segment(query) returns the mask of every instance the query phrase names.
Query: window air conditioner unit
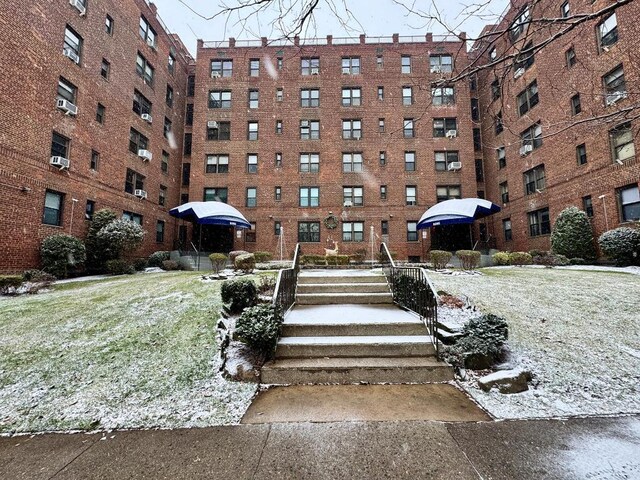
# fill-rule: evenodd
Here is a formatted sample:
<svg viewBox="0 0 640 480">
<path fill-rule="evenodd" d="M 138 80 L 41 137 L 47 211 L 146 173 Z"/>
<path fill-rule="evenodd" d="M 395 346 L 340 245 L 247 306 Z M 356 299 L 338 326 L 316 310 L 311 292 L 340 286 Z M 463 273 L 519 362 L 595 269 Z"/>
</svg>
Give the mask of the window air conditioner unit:
<svg viewBox="0 0 640 480">
<path fill-rule="evenodd" d="M 79 63 L 80 59 L 77 53 L 72 49 L 66 46 L 63 50 L 63 55 L 69 58 L 77 64 Z"/>
<path fill-rule="evenodd" d="M 144 161 L 148 161 L 152 160 L 152 154 L 150 151 L 142 149 L 138 150 L 138 156 L 144 160 Z"/>
<path fill-rule="evenodd" d="M 448 165 L 448 170 L 451 171 L 460 170 L 462 165 L 460 161 L 453 161 L 455 162 L 450 162 Z"/>
<path fill-rule="evenodd" d="M 611 105 L 624 98 L 626 98 L 628 92 L 624 91 L 618 91 L 606 95 L 606 104 L 607 106 Z"/>
<path fill-rule="evenodd" d="M 523 75 L 525 71 L 524 68 L 518 68 L 514 73 L 514 78 L 516 79 Z"/>
<path fill-rule="evenodd" d="M 211 77 L 214 78 L 220 78 L 221 76 L 220 72 L 216 71 L 214 71 L 211 73 Z"/>
<path fill-rule="evenodd" d="M 134 191 L 134 195 L 139 198 L 142 199 L 146 199 L 147 197 L 147 193 L 145 190 L 139 189 L 135 189 Z"/>
<path fill-rule="evenodd" d="M 317 67 L 312 67 L 310 71 L 311 73 L 311 75 L 319 75 L 319 68 Z"/>
<path fill-rule="evenodd" d="M 302 120 L 300 125 L 302 126 L 300 127 L 308 127 L 309 125 L 309 121 L 305 120 Z"/>
<path fill-rule="evenodd" d="M 207 124 L 207 128 L 210 128 L 215 129 L 219 128 L 219 125 L 217 121 L 208 121 Z"/>
<path fill-rule="evenodd" d="M 523 145 L 520 149 L 520 155 L 523 156 L 533 151 L 533 146 L 528 144 L 527 145 Z"/>
<path fill-rule="evenodd" d="M 343 206 L 346 207 L 351 207 L 353 206 L 353 202 L 350 200 L 345 200 Z"/>
<path fill-rule="evenodd" d="M 69 0 L 69 4 L 73 6 L 79 11 L 80 15 L 80 16 L 84 16 L 86 13 L 86 8 L 80 0 Z"/>
<path fill-rule="evenodd" d="M 352 134 L 352 138 L 354 139 L 358 139 L 358 141 L 361 137 L 361 133 L 359 132 L 355 132 Z"/>
<path fill-rule="evenodd" d="M 457 130 L 447 130 L 445 136 L 448 138 L 453 138 L 457 137 Z"/>
<path fill-rule="evenodd" d="M 141 119 L 145 121 L 150 124 L 152 123 L 152 117 L 151 115 L 147 113 L 143 113 L 142 115 L 141 113 Z"/>
<path fill-rule="evenodd" d="M 68 115 L 77 115 L 77 106 L 70 102 L 70 101 L 63 99 L 57 99 L 57 108 L 63 111 Z"/>
<path fill-rule="evenodd" d="M 60 169 L 68 169 L 70 165 L 70 160 L 66 158 L 59 156 L 52 156 L 50 159 L 50 165 L 54 166 Z"/>
<path fill-rule="evenodd" d="M 442 73 L 442 70 L 440 66 L 432 66 L 431 69 L 431 73 L 438 73 L 438 74 Z"/>
</svg>

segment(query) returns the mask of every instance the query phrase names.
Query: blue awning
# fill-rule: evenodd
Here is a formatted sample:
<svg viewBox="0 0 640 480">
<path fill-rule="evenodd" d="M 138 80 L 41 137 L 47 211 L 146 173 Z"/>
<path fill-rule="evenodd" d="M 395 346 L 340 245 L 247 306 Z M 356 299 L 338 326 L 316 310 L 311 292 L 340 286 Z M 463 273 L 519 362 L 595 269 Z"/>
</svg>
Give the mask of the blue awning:
<svg viewBox="0 0 640 480">
<path fill-rule="evenodd" d="M 471 224 L 477 219 L 491 215 L 500 211 L 500 207 L 485 199 L 473 198 L 467 198 L 463 199 L 452 199 L 441 202 L 428 209 L 422 216 L 418 223 L 417 228 L 422 229 L 434 226 L 444 225 L 465 224 Z"/>
<path fill-rule="evenodd" d="M 226 203 L 215 201 L 207 201 L 205 202 L 189 202 L 169 210 L 169 214 L 175 217 L 187 220 L 202 225 L 214 225 L 233 226 L 239 228 L 252 228 L 247 219 L 234 207 Z"/>
</svg>

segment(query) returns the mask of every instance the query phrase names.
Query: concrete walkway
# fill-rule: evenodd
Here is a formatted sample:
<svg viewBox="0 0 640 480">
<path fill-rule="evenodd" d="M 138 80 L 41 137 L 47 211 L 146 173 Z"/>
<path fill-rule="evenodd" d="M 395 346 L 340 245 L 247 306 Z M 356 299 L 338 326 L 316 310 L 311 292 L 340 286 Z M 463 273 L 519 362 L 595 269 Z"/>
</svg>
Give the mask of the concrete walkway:
<svg viewBox="0 0 640 480">
<path fill-rule="evenodd" d="M 393 422 L 296 423 L 234 426 L 184 430 L 116 432 L 105 434 L 51 434 L 32 437 L 0 438 L 0 479 L 197 479 L 202 478 L 231 479 L 420 479 L 569 480 L 640 479 L 640 416 L 633 417 L 466 423 L 448 423 L 417 421 Z"/>
</svg>

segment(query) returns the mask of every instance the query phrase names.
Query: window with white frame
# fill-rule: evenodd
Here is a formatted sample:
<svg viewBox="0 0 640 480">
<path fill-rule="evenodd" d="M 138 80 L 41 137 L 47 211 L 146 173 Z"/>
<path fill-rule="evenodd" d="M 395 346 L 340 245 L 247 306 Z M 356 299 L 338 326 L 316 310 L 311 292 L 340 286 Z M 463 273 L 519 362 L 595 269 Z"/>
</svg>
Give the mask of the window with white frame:
<svg viewBox="0 0 640 480">
<path fill-rule="evenodd" d="M 440 202 L 451 199 L 461 199 L 461 190 L 460 185 L 448 185 L 446 186 L 436 186 L 436 198 L 437 202 Z"/>
<path fill-rule="evenodd" d="M 363 186 L 343 186 L 343 202 L 344 206 L 363 206 Z"/>
<path fill-rule="evenodd" d="M 259 106 L 259 91 L 257 90 L 249 90 L 248 94 L 249 96 L 248 101 L 248 105 L 250 109 L 257 109 Z"/>
<path fill-rule="evenodd" d="M 446 54 L 439 55 L 430 55 L 430 73 L 451 73 L 453 69 L 453 59 L 452 55 Z"/>
<path fill-rule="evenodd" d="M 609 132 L 613 161 L 620 163 L 635 156 L 635 148 L 633 138 L 633 134 L 630 122 L 626 122 L 617 126 Z"/>
<path fill-rule="evenodd" d="M 318 107 L 320 99 L 320 93 L 319 89 L 301 89 L 300 93 L 301 95 L 301 107 Z"/>
<path fill-rule="evenodd" d="M 432 87 L 431 91 L 432 95 L 432 103 L 437 106 L 442 105 L 451 105 L 455 104 L 454 87 Z"/>
<path fill-rule="evenodd" d="M 343 119 L 342 122 L 342 139 L 358 139 L 362 138 L 362 123 L 360 119 Z"/>
<path fill-rule="evenodd" d="M 76 55 L 80 60 L 82 53 L 83 39 L 77 32 L 67 25 L 65 31 L 63 49 L 64 53 L 69 52 Z M 75 63 L 79 63 L 79 61 Z"/>
<path fill-rule="evenodd" d="M 401 73 L 406 74 L 412 73 L 411 72 L 411 56 L 407 55 L 402 55 L 401 58 Z"/>
<path fill-rule="evenodd" d="M 459 151 L 436 151 L 435 154 L 435 165 L 436 171 L 447 171 L 452 162 L 459 162 Z"/>
<path fill-rule="evenodd" d="M 317 173 L 319 170 L 319 153 L 301 153 L 299 159 L 299 171 L 305 173 Z"/>
<path fill-rule="evenodd" d="M 406 106 L 414 104 L 413 103 L 413 90 L 411 86 L 406 86 L 402 87 L 402 104 Z"/>
<path fill-rule="evenodd" d="M 404 163 L 405 171 L 416 171 L 416 152 L 414 151 L 405 151 L 404 154 Z"/>
<path fill-rule="evenodd" d="M 215 60 L 211 60 L 211 64 L 210 68 L 211 76 L 215 78 L 220 77 L 231 77 L 233 70 L 233 60 L 227 59 L 217 59 Z"/>
<path fill-rule="evenodd" d="M 320 59 L 316 57 L 307 57 L 301 59 L 301 75 L 315 75 L 319 74 L 320 68 Z"/>
<path fill-rule="evenodd" d="M 361 106 L 361 87 L 342 87 L 342 106 Z"/>
<path fill-rule="evenodd" d="M 414 119 L 410 118 L 405 118 L 403 121 L 403 137 L 406 138 L 411 138 L 415 136 L 415 130 Z"/>
<path fill-rule="evenodd" d="M 247 187 L 246 190 L 246 202 L 245 206 L 248 207 L 256 207 L 257 205 L 257 188 L 255 187 Z"/>
<path fill-rule="evenodd" d="M 64 199 L 64 194 L 62 193 L 50 190 L 46 190 L 42 224 L 60 226 L 62 225 L 62 214 Z"/>
<path fill-rule="evenodd" d="M 364 222 L 358 221 L 352 222 L 342 222 L 342 241 L 347 242 L 364 242 Z"/>
<path fill-rule="evenodd" d="M 253 77 L 257 77 L 259 76 L 260 64 L 260 60 L 258 59 L 250 59 L 249 64 L 249 76 Z"/>
<path fill-rule="evenodd" d="M 360 74 L 360 57 L 342 57 L 342 74 L 351 75 Z"/>
<path fill-rule="evenodd" d="M 151 47 L 156 48 L 156 33 L 154 29 L 150 25 L 148 21 L 141 15 L 139 25 L 139 33 L 142 39 Z"/>
<path fill-rule="evenodd" d="M 213 90 L 209 92 L 209 96 L 208 107 L 215 109 L 227 109 L 231 108 L 231 90 Z"/>
<path fill-rule="evenodd" d="M 250 140 L 258 140 L 258 122 L 256 121 L 249 121 L 248 124 L 248 134 L 247 139 Z"/>
<path fill-rule="evenodd" d="M 258 171 L 258 154 L 253 153 L 249 153 L 248 155 L 247 153 L 247 173 L 257 173 Z"/>
<path fill-rule="evenodd" d="M 320 135 L 320 127 L 319 129 L 320 121 L 318 120 L 300 120 L 300 139 L 319 139 Z"/>
<path fill-rule="evenodd" d="M 407 241 L 413 242 L 417 242 L 418 240 L 417 222 L 415 221 L 407 221 Z"/>
<path fill-rule="evenodd" d="M 596 29 L 598 38 L 598 45 L 601 51 L 607 49 L 618 41 L 618 32 L 616 14 L 614 13 L 608 17 L 597 25 Z"/>
<path fill-rule="evenodd" d="M 605 99 L 606 105 L 611 105 L 622 99 L 627 98 L 627 91 L 623 67 L 624 66 L 620 65 L 604 76 L 603 80 L 605 91 Z"/>
<path fill-rule="evenodd" d="M 319 207 L 319 187 L 299 187 L 299 207 Z"/>
<path fill-rule="evenodd" d="M 343 172 L 363 172 L 363 160 L 362 153 L 358 152 L 356 153 L 347 152 L 343 152 L 342 157 Z"/>
<path fill-rule="evenodd" d="M 413 185 L 409 185 L 405 187 L 405 201 L 406 205 L 417 205 L 417 186 Z"/>
</svg>

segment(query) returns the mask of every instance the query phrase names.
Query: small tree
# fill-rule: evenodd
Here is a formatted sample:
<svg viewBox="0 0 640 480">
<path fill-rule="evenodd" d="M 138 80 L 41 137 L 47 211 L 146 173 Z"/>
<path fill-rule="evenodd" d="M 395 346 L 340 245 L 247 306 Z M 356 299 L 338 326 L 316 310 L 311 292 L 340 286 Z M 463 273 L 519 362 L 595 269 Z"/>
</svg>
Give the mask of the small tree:
<svg viewBox="0 0 640 480">
<path fill-rule="evenodd" d="M 580 210 L 576 207 L 569 207 L 562 211 L 558 216 L 551 235 L 551 241 L 552 251 L 557 254 L 563 255 L 569 258 L 582 258 L 586 260 L 594 260 L 596 256 L 593 234 L 590 222 L 585 212 Z"/>
<path fill-rule="evenodd" d="M 87 256 L 87 264 L 91 269 L 102 270 L 106 261 L 111 259 L 105 251 L 100 247 L 97 236 L 100 230 L 117 219 L 117 215 L 114 211 L 107 209 L 102 209 L 95 212 L 89 226 L 85 241 Z"/>
<path fill-rule="evenodd" d="M 144 232 L 141 226 L 134 222 L 126 219 L 119 219 L 113 221 L 101 229 L 97 234 L 98 244 L 107 254 L 110 258 L 117 259 L 129 252 L 134 250 L 140 246 L 144 238 Z"/>
<path fill-rule="evenodd" d="M 86 260 L 86 250 L 82 241 L 75 237 L 64 234 L 59 234 L 45 238 L 42 243 L 41 248 L 41 258 L 43 270 L 59 278 L 66 278 L 70 269 L 84 264 Z"/>
</svg>

